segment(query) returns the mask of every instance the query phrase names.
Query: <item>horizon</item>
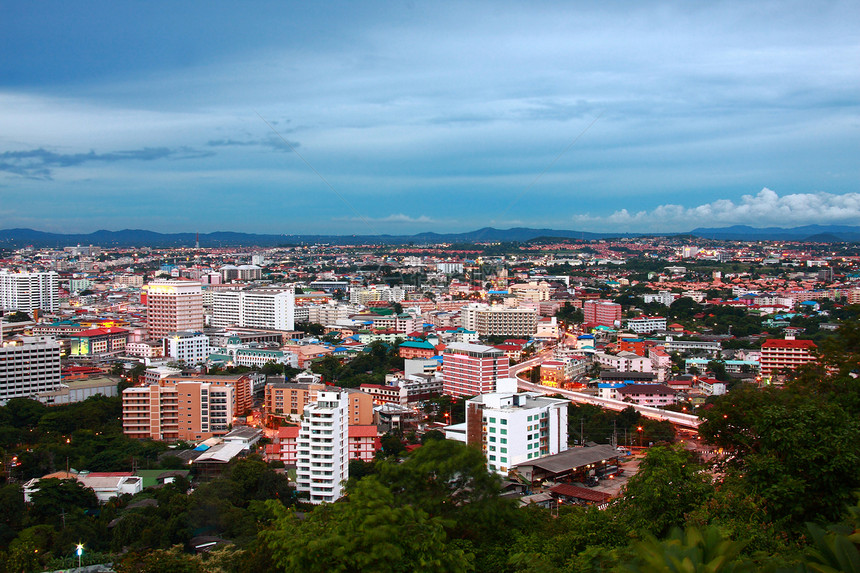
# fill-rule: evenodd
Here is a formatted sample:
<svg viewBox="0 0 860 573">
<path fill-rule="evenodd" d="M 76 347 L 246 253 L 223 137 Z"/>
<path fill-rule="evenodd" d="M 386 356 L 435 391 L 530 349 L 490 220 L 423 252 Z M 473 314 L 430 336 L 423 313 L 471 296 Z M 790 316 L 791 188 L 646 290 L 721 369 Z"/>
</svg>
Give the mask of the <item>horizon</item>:
<svg viewBox="0 0 860 573">
<path fill-rule="evenodd" d="M 401 6 L 378 2 L 318 6 L 289 2 L 238 7 L 208 3 L 125 5 L 97 1 L 87 12 L 64 2 L 6 7 L 0 23 L 0 45 L 11 57 L 0 60 L 0 227 L 79 235 L 106 229 L 139 229 L 162 233 L 226 231 L 278 235 L 398 235 L 463 233 L 486 227 L 547 229 L 616 234 L 672 234 L 738 225 L 787 228 L 809 225 L 855 225 L 860 219 L 857 49 L 860 14 L 848 0 L 817 6 L 772 2 L 693 6 L 659 3 L 631 6 L 543 3 L 526 6 L 480 2 Z"/>
</svg>

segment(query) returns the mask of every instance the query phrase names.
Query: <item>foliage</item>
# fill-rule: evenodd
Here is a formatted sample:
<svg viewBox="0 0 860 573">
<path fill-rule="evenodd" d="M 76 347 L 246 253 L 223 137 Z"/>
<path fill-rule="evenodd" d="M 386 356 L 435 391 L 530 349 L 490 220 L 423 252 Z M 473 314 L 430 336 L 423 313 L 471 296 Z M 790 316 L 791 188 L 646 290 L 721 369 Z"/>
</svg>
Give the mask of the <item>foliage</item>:
<svg viewBox="0 0 860 573">
<path fill-rule="evenodd" d="M 710 527 L 700 531 L 696 528 L 688 528 L 684 531 L 675 527 L 665 539 L 660 540 L 653 536 L 649 536 L 644 540 L 635 543 L 636 558 L 625 566 L 630 572 L 666 573 L 738 573 L 751 572 L 757 570 L 754 564 L 741 556 L 745 543 L 726 539 L 717 527 Z"/>
</svg>

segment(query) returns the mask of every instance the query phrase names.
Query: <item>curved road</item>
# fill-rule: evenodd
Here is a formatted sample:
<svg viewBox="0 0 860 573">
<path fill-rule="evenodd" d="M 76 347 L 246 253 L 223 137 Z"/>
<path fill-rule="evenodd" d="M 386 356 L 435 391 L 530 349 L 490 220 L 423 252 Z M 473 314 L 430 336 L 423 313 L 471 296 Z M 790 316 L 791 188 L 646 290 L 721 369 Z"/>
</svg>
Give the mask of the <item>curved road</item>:
<svg viewBox="0 0 860 573">
<path fill-rule="evenodd" d="M 519 373 L 540 365 L 544 358 L 539 354 L 536 357 L 510 367 L 510 375 L 518 379 L 518 388 L 529 391 L 534 391 L 546 394 L 558 394 L 575 402 L 590 404 L 615 411 L 621 411 L 628 407 L 632 407 L 639 413 L 648 418 L 658 420 L 666 420 L 676 425 L 696 429 L 702 421 L 698 416 L 676 412 L 667 411 L 659 408 L 632 404 L 618 400 L 601 398 L 583 393 L 544 386 L 532 383 L 519 377 Z"/>
</svg>

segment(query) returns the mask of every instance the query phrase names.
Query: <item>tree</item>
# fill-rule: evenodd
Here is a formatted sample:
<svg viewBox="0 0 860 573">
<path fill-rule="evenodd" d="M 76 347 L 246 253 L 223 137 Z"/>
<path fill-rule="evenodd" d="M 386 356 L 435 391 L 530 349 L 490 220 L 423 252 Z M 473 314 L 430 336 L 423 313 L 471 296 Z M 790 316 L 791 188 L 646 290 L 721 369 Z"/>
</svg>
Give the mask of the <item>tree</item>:
<svg viewBox="0 0 860 573">
<path fill-rule="evenodd" d="M 662 541 L 651 535 L 634 544 L 636 558 L 625 565 L 627 570 L 636 573 L 723 573 L 743 573 L 757 570 L 755 564 L 741 555 L 746 543 L 726 539 L 718 528 L 710 527 L 700 531 L 697 527 L 684 530 L 676 528 Z"/>
<path fill-rule="evenodd" d="M 27 322 L 32 321 L 32 317 L 28 314 L 24 312 L 20 311 L 15 311 L 3 317 L 3 322 L 11 323 L 20 322 Z"/>
<path fill-rule="evenodd" d="M 666 446 L 652 448 L 640 465 L 639 472 L 628 481 L 624 497 L 615 505 L 619 518 L 626 522 L 633 531 L 648 533 L 661 537 L 673 527 L 679 527 L 684 524 L 686 514 L 697 508 L 713 494 L 714 489 L 709 475 L 697 461 L 694 453 L 679 447 Z"/>
<path fill-rule="evenodd" d="M 429 572 L 443 571 L 462 572 L 471 570 L 474 556 L 448 543 L 442 517 L 431 517 L 422 508 L 398 503 L 393 493 L 372 475 L 357 483 L 346 502 L 317 508 L 302 521 L 276 503 L 268 502 L 276 517 L 273 528 L 260 534 L 276 565 L 283 570 L 317 572 L 378 571 Z"/>
</svg>

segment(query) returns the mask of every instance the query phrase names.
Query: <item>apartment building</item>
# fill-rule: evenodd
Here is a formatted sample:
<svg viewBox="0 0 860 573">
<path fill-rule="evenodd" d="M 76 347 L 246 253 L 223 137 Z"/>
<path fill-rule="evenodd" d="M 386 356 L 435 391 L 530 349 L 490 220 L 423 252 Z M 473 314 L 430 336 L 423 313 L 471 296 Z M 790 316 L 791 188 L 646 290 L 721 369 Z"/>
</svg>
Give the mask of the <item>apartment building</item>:
<svg viewBox="0 0 860 573">
<path fill-rule="evenodd" d="M 195 441 L 226 434 L 235 417 L 236 389 L 232 384 L 220 384 L 194 379 L 174 379 L 168 383 L 166 379 L 157 384 L 128 388 L 122 393 L 123 411 L 123 433 L 131 438 L 171 441 L 186 440 Z"/>
<path fill-rule="evenodd" d="M 522 336 L 529 337 L 534 335 L 537 329 L 538 312 L 534 309 L 522 308 L 511 308 L 500 305 L 491 305 L 477 303 L 464 306 L 461 311 L 462 323 L 463 328 L 477 332 L 481 336 Z"/>
<path fill-rule="evenodd" d="M 309 501 L 314 504 L 326 502 L 332 503 L 342 496 L 342 483 L 349 478 L 348 453 L 348 403 L 346 393 L 342 392 L 323 391 L 318 393 L 316 401 L 305 406 L 298 437 L 297 452 L 297 491 L 308 495 Z"/>
<path fill-rule="evenodd" d="M 307 405 L 316 401 L 321 392 L 336 388 L 318 382 L 304 383 L 287 382 L 266 385 L 264 392 L 264 406 L 267 414 L 285 417 L 297 421 Z M 350 425 L 369 425 L 373 423 L 373 398 L 367 393 L 354 389 L 336 389 L 344 395 L 346 405 L 343 413 Z"/>
<path fill-rule="evenodd" d="M 622 310 L 621 305 L 613 302 L 598 300 L 587 300 L 582 303 L 583 314 L 585 323 L 605 326 L 614 328 L 621 324 Z"/>
<path fill-rule="evenodd" d="M 347 433 L 348 437 L 347 454 L 349 460 L 359 459 L 365 462 L 372 462 L 377 451 L 381 449 L 378 428 L 374 425 L 348 425 Z M 281 426 L 272 438 L 272 443 L 266 446 L 266 460 L 275 460 L 283 462 L 286 466 L 295 467 L 298 461 L 298 442 L 300 426 Z"/>
<path fill-rule="evenodd" d="M 214 293 L 213 304 L 212 326 L 218 328 L 224 328 L 232 326 L 290 331 L 294 330 L 295 322 L 295 295 L 294 286 L 236 291 L 223 291 Z"/>
<path fill-rule="evenodd" d="M 51 338 L 35 337 L 23 337 L 18 339 L 5 341 L 0 340 L 0 405 L 5 405 L 7 401 L 13 398 L 25 398 L 34 396 L 41 392 L 59 390 L 61 379 L 61 348 L 60 343 Z"/>
<path fill-rule="evenodd" d="M 444 349 L 443 360 L 443 393 L 455 397 L 469 397 L 493 392 L 496 387 L 496 380 L 509 377 L 509 360 L 502 350 L 489 346 L 465 343 L 453 343 Z"/>
<path fill-rule="evenodd" d="M 516 380 L 508 379 L 499 384 L 500 391 L 475 397 L 466 402 L 465 440 L 467 444 L 479 445 L 486 456 L 488 470 L 506 476 L 511 468 L 516 464 L 567 450 L 568 437 L 567 408 L 569 400 L 543 397 L 540 393 L 516 392 Z"/>
<path fill-rule="evenodd" d="M 201 331 L 204 325 L 202 295 L 202 285 L 198 282 L 182 280 L 158 280 L 148 284 L 146 288 L 147 322 L 150 337 L 157 339 L 165 338 L 171 333 L 185 331 Z"/>
<path fill-rule="evenodd" d="M 784 369 L 794 370 L 800 366 L 816 360 L 817 346 L 811 340 L 799 340 L 787 335 L 785 339 L 768 339 L 761 346 L 760 371 L 763 376 L 771 376 Z"/>
<path fill-rule="evenodd" d="M 59 308 L 59 275 L 55 272 L 10 272 L 6 270 L 0 270 L 0 311 L 19 311 L 31 314 L 35 310 L 50 312 L 56 312 Z"/>
<path fill-rule="evenodd" d="M 627 328 L 632 331 L 640 334 L 644 333 L 661 332 L 666 331 L 667 327 L 667 322 L 666 318 L 657 316 L 652 317 L 646 316 L 642 316 L 637 318 L 627 320 L 626 323 Z"/>
<path fill-rule="evenodd" d="M 84 330 L 71 335 L 71 349 L 70 354 L 73 356 L 87 356 L 100 355 L 124 351 L 130 334 L 129 330 L 116 327 L 109 327 Z"/>
<path fill-rule="evenodd" d="M 177 361 L 183 362 L 188 365 L 196 365 L 205 363 L 209 355 L 210 346 L 209 337 L 200 332 L 175 332 L 169 334 L 163 341 L 163 355 L 172 358 Z"/>
</svg>

